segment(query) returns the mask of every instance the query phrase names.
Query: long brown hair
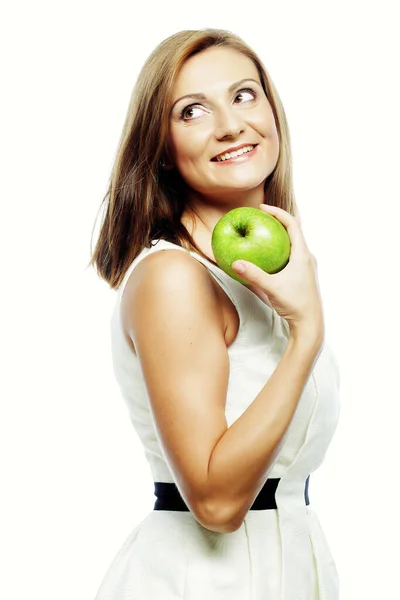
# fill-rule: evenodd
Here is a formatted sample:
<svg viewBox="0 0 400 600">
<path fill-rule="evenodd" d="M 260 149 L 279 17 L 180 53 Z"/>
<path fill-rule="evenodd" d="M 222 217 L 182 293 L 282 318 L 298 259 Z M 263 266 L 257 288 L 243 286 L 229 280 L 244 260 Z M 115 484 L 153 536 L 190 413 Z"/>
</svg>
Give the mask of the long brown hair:
<svg viewBox="0 0 400 600">
<path fill-rule="evenodd" d="M 213 46 L 223 46 L 237 50 L 251 59 L 257 68 L 264 91 L 272 108 L 278 133 L 280 150 L 276 167 L 266 180 L 264 202 L 283 208 L 294 216 L 298 216 L 292 181 L 292 163 L 289 130 L 283 106 L 276 89 L 263 64 L 254 51 L 237 35 L 225 30 L 207 28 L 199 30 L 187 30 L 179 32 L 162 41 L 149 56 L 140 73 L 132 93 L 109 182 L 108 189 L 99 209 L 105 204 L 105 212 L 96 245 L 88 266 L 95 265 L 100 277 L 108 282 L 112 289 L 118 288 L 129 266 L 144 247 L 150 248 L 152 240 L 162 238 L 193 251 L 210 260 L 197 246 L 191 235 L 180 220 L 187 201 L 184 182 L 176 169 L 162 169 L 161 161 L 168 161 L 167 148 L 170 109 L 173 84 L 183 64 L 192 56 Z"/>
</svg>

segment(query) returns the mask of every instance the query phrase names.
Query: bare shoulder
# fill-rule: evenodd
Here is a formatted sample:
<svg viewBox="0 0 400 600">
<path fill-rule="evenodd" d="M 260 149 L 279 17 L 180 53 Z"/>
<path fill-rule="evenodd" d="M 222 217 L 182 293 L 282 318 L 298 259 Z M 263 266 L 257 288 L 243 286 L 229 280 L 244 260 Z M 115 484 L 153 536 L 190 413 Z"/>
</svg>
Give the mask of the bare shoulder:
<svg viewBox="0 0 400 600">
<path fill-rule="evenodd" d="M 210 279 L 207 269 L 198 261 L 188 253 L 180 250 L 172 249 L 164 249 L 153 253 L 141 260 L 132 272 L 127 282 L 124 292 L 129 294 L 142 280 L 159 279 L 161 284 L 166 283 L 177 277 L 189 277 L 202 278 L 205 282 Z"/>
<path fill-rule="evenodd" d="M 135 267 L 126 284 L 121 301 L 121 315 L 124 333 L 134 352 L 136 353 L 133 330 L 134 311 L 137 307 L 138 302 L 133 302 L 133 297 L 139 293 L 142 300 L 141 307 L 146 313 L 154 309 L 154 303 L 178 302 L 179 306 L 189 302 L 200 302 L 210 309 L 220 321 L 222 329 L 226 330 L 225 316 L 219 287 L 205 266 L 185 252 L 172 249 L 166 249 L 154 253 L 145 258 Z"/>
</svg>

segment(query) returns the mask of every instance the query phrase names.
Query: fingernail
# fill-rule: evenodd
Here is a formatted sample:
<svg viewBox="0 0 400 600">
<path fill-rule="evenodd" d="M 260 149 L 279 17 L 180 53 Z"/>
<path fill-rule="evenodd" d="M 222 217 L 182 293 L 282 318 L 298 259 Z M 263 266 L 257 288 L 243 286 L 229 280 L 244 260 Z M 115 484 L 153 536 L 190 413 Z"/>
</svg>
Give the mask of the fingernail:
<svg viewBox="0 0 400 600">
<path fill-rule="evenodd" d="M 244 273 L 246 269 L 245 265 L 243 263 L 239 262 L 236 262 L 232 264 L 232 268 L 237 272 L 240 273 Z"/>
</svg>

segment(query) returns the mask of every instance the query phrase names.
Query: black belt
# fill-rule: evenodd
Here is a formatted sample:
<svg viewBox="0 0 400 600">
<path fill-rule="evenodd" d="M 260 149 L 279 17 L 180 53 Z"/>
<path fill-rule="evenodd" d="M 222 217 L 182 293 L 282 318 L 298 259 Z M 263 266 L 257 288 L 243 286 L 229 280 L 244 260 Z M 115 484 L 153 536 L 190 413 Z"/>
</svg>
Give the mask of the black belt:
<svg viewBox="0 0 400 600">
<path fill-rule="evenodd" d="M 154 494 L 157 498 L 154 506 L 154 510 L 185 511 L 189 511 L 189 509 L 181 496 L 175 483 L 158 482 L 154 482 L 154 486 L 155 490 Z M 249 510 L 254 510 L 277 509 L 275 495 L 276 490 L 281 478 L 271 478 L 267 480 Z M 308 476 L 305 483 L 304 497 L 306 505 L 310 505 L 308 493 L 309 481 L 310 476 Z"/>
</svg>

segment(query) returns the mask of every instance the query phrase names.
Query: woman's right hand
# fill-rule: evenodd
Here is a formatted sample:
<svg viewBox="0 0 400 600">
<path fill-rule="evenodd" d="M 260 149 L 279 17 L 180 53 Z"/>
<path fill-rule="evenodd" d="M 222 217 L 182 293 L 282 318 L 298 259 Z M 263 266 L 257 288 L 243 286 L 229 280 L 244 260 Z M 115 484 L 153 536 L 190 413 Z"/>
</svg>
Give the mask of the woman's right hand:
<svg viewBox="0 0 400 600">
<path fill-rule="evenodd" d="M 282 317 L 287 321 L 292 333 L 296 333 L 301 330 L 322 338 L 324 334 L 324 323 L 322 302 L 317 275 L 317 266 L 315 257 L 310 253 L 304 238 L 301 228 L 300 220 L 281 208 L 262 203 L 260 208 L 280 221 L 287 230 L 291 243 L 291 252 L 289 261 L 283 270 L 274 274 L 268 274 L 253 263 L 238 258 L 231 266 L 239 276 L 250 283 L 249 288 L 265 303 L 274 309 Z M 239 272 L 234 266 L 239 262 L 246 266 L 245 272 Z"/>
</svg>

